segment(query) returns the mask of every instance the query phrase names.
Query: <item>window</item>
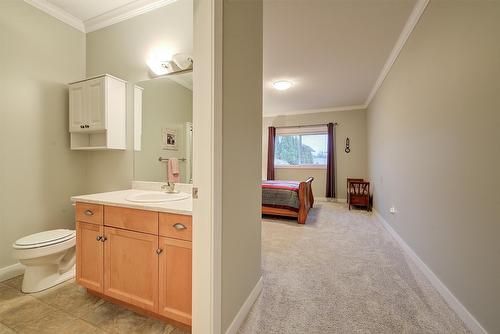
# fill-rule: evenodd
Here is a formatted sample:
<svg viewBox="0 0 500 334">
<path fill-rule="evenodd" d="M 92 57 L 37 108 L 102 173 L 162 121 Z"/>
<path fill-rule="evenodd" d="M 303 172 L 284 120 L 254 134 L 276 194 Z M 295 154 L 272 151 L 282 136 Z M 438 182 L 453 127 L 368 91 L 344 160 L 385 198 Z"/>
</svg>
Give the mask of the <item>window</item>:
<svg viewBox="0 0 500 334">
<path fill-rule="evenodd" d="M 281 133 L 276 134 L 275 147 L 275 167 L 309 167 L 326 168 L 327 162 L 327 131 L 320 131 L 322 132 L 304 133 Z"/>
</svg>

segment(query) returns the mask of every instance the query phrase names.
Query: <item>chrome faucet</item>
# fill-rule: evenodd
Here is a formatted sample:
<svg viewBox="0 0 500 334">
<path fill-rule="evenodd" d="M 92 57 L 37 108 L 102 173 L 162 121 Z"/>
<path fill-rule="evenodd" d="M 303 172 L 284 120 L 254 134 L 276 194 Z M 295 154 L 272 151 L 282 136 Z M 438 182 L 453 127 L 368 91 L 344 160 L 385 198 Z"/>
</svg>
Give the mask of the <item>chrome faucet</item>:
<svg viewBox="0 0 500 334">
<path fill-rule="evenodd" d="M 167 192 L 168 193 L 174 193 L 175 191 L 175 183 L 173 182 L 167 181 L 167 183 L 161 186 L 161 190 L 163 190 Z"/>
</svg>

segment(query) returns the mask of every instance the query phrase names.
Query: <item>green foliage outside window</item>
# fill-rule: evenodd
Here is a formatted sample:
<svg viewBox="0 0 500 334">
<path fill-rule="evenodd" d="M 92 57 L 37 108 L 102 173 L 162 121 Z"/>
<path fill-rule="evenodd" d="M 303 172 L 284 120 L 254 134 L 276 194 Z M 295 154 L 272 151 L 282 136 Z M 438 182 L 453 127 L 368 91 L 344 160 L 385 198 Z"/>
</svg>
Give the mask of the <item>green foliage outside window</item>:
<svg viewBox="0 0 500 334">
<path fill-rule="evenodd" d="M 277 136 L 276 140 L 275 149 L 275 159 L 283 161 L 289 164 L 289 165 L 312 164 L 314 163 L 313 159 L 313 155 L 314 149 L 307 145 L 301 143 L 301 139 L 300 136 L 292 135 L 285 136 Z"/>
</svg>

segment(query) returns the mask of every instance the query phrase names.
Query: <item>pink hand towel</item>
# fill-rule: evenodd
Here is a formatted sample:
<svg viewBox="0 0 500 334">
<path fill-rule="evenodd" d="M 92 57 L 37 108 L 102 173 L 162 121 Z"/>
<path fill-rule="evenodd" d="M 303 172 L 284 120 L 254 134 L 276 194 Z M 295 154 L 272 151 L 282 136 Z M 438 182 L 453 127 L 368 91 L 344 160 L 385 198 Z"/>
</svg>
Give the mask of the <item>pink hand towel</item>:
<svg viewBox="0 0 500 334">
<path fill-rule="evenodd" d="M 167 165 L 168 173 L 168 182 L 179 183 L 180 181 L 179 163 L 177 158 L 170 158 L 168 161 Z"/>
</svg>

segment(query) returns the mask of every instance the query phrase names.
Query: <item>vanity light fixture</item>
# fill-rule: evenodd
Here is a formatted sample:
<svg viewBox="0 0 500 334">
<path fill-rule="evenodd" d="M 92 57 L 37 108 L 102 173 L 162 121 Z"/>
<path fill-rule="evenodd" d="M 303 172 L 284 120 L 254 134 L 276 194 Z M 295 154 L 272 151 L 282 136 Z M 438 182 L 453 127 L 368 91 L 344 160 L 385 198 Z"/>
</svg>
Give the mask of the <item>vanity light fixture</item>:
<svg viewBox="0 0 500 334">
<path fill-rule="evenodd" d="M 188 55 L 184 54 L 176 54 L 172 56 L 172 60 L 160 60 L 154 57 L 150 58 L 147 62 L 148 66 L 153 73 L 158 76 L 162 75 L 166 75 L 180 72 L 192 70 L 193 66 L 193 62 L 192 58 Z"/>
<path fill-rule="evenodd" d="M 293 86 L 293 84 L 291 81 L 281 80 L 279 81 L 277 81 L 272 84 L 274 89 L 281 91 L 287 90 Z"/>
</svg>

